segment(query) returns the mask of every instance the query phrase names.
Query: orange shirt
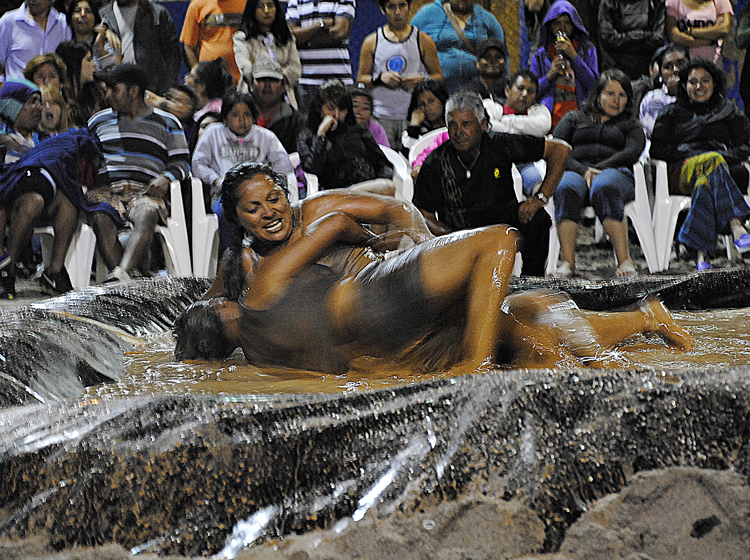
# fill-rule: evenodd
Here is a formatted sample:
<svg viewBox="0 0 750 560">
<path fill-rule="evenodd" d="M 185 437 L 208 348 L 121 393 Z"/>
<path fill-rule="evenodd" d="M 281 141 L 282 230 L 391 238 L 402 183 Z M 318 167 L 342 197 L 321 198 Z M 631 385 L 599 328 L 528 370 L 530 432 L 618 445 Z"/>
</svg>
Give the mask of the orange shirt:
<svg viewBox="0 0 750 560">
<path fill-rule="evenodd" d="M 224 58 L 236 82 L 240 81 L 240 73 L 235 61 L 232 38 L 240 23 L 246 2 L 245 0 L 192 0 L 188 7 L 180 38 L 181 42 L 188 46 L 199 48 L 199 61 L 213 60 L 220 56 Z"/>
</svg>

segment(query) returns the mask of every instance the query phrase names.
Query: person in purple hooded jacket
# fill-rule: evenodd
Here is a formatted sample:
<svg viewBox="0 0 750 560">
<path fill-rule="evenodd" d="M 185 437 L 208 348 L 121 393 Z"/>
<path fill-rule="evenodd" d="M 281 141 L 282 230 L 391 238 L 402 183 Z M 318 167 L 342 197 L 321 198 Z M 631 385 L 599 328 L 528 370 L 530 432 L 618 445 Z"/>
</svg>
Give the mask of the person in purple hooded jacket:
<svg viewBox="0 0 750 560">
<path fill-rule="evenodd" d="M 574 6 L 566 0 L 556 0 L 549 9 L 543 22 L 540 37 L 542 45 L 530 61 L 530 70 L 539 77 L 539 99 L 552 113 L 552 129 L 567 112 L 581 108 L 592 90 L 598 76 L 598 62 L 596 48 L 589 38 L 580 16 Z"/>
</svg>

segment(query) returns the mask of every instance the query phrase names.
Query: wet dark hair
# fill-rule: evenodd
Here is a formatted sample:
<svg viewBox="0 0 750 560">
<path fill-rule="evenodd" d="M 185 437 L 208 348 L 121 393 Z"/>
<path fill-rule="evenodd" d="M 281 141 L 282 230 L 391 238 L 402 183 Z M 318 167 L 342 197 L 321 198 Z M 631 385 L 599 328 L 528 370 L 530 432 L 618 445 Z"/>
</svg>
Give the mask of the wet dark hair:
<svg viewBox="0 0 750 560">
<path fill-rule="evenodd" d="M 246 39 L 262 36 L 263 32 L 257 20 L 256 13 L 258 5 L 258 0 L 248 0 L 246 4 L 238 30 L 244 32 Z M 282 47 L 288 44 L 292 39 L 291 32 L 286 21 L 284 11 L 281 6 L 279 0 L 273 0 L 276 11 L 275 18 L 270 27 L 271 32 L 274 37 L 274 41 L 277 46 Z"/>
<path fill-rule="evenodd" d="M 231 355 L 237 345 L 230 341 L 226 334 L 222 320 L 212 308 L 212 303 L 216 300 L 199 300 L 190 305 L 177 319 L 174 326 L 175 350 L 175 359 L 180 361 L 194 359 L 204 359 L 213 360 L 224 359 Z"/>
<path fill-rule="evenodd" d="M 307 126 L 309 130 L 316 132 L 322 120 L 322 109 L 324 105 L 330 101 L 334 103 L 338 108 L 347 110 L 344 122 L 351 125 L 356 125 L 356 120 L 353 113 L 352 97 L 348 87 L 341 80 L 333 79 L 325 82 L 318 88 L 313 96 L 308 109 Z"/>
<path fill-rule="evenodd" d="M 628 98 L 624 111 L 617 117 L 618 119 L 631 118 L 634 104 L 632 87 L 629 77 L 622 71 L 615 68 L 610 68 L 601 73 L 597 80 L 591 93 L 585 104 L 584 109 L 588 114 L 595 118 L 604 114 L 600 101 L 601 95 L 607 84 L 611 81 L 616 81 L 621 85 Z"/>
<path fill-rule="evenodd" d="M 221 98 L 224 94 L 231 86 L 233 82 L 233 78 L 227 67 L 226 63 L 222 57 L 209 61 L 198 61 L 195 78 L 196 82 L 204 86 L 207 98 L 212 99 Z"/>
<path fill-rule="evenodd" d="M 239 201 L 238 191 L 241 185 L 245 182 L 257 175 L 264 175 L 276 185 L 282 189 L 288 200 L 289 194 L 287 182 L 285 176 L 275 171 L 272 167 L 267 164 L 258 162 L 247 161 L 236 165 L 227 172 L 222 183 L 221 202 L 225 218 L 230 222 L 239 226 L 236 209 Z"/>
<path fill-rule="evenodd" d="M 713 92 L 711 98 L 703 105 L 708 106 L 712 106 L 717 103 L 725 96 L 726 78 L 723 71 L 710 61 L 700 58 L 690 61 L 688 65 L 680 71 L 679 78 L 680 86 L 677 93 L 678 102 L 682 104 L 694 104 L 687 92 L 687 82 L 689 74 L 696 69 L 703 69 L 711 75 L 713 82 Z"/>
<path fill-rule="evenodd" d="M 419 96 L 425 92 L 431 92 L 442 104 L 444 109 L 449 96 L 448 92 L 443 82 L 432 80 L 426 80 L 419 83 L 414 87 L 407 113 L 407 121 L 410 121 L 413 111 L 417 109 Z"/>
<path fill-rule="evenodd" d="M 76 7 L 83 1 L 85 1 L 89 4 L 94 16 L 94 27 L 100 24 L 102 20 L 99 12 L 101 8 L 101 2 L 98 0 L 72 0 L 68 7 L 67 11 L 65 13 L 67 23 L 72 33 L 72 17 Z"/>
<path fill-rule="evenodd" d="M 235 105 L 242 103 L 246 104 L 250 110 L 254 121 L 258 119 L 258 111 L 251 94 L 234 90 L 230 90 L 225 93 L 222 99 L 222 105 L 220 113 L 220 117 L 222 122 L 226 123 L 227 117 Z"/>
</svg>

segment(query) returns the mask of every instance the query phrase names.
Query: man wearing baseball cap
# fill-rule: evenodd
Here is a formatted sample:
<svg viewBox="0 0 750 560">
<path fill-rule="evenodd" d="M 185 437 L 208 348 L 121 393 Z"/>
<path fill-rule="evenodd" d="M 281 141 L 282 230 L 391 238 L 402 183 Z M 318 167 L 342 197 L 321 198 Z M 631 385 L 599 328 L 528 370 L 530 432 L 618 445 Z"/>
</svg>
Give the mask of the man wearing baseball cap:
<svg viewBox="0 0 750 560">
<path fill-rule="evenodd" d="M 94 77 L 106 83 L 106 98 L 111 107 L 94 115 L 89 122 L 89 127 L 100 139 L 105 160 L 95 179 L 95 187 L 88 191 L 89 202 L 107 202 L 118 211 L 120 220 L 116 220 L 109 213 L 95 212 L 92 224 L 96 232 L 99 251 L 113 279 L 126 280 L 137 269 L 148 275 L 150 249 L 156 225 L 165 220 L 167 215 L 166 198 L 171 181 L 187 178 L 189 171 L 189 153 L 184 133 L 179 122 L 172 114 L 147 106 L 144 97 L 149 81 L 146 71 L 134 64 L 126 63 L 112 67 L 104 74 L 97 73 Z M 118 228 L 126 222 L 132 223 L 132 230 L 124 251 L 117 238 Z"/>
<path fill-rule="evenodd" d="M 297 152 L 297 140 L 300 134 L 305 127 L 305 119 L 304 115 L 292 107 L 286 99 L 287 91 L 284 86 L 282 69 L 279 63 L 273 60 L 259 60 L 253 67 L 251 80 L 249 85 L 250 91 L 259 113 L 257 125 L 272 131 L 279 139 L 287 153 Z"/>
<path fill-rule="evenodd" d="M 476 63 L 479 75 L 472 80 L 466 89 L 478 92 L 483 99 L 490 99 L 497 103 L 504 104 L 506 99 L 505 92 L 507 77 L 507 51 L 504 43 L 499 39 L 492 37 L 481 42 L 477 50 Z"/>
</svg>

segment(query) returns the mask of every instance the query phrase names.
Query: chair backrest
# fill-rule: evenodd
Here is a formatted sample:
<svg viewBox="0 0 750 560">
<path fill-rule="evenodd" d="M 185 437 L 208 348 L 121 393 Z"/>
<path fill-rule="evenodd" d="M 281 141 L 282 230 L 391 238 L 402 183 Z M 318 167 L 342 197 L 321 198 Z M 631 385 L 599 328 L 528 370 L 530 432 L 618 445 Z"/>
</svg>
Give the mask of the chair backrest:
<svg viewBox="0 0 750 560">
<path fill-rule="evenodd" d="M 393 180 L 396 187 L 396 197 L 402 200 L 411 201 L 413 194 L 413 181 L 411 175 L 411 169 L 405 157 L 391 148 L 381 145 L 380 147 L 394 168 L 394 173 Z"/>
<path fill-rule="evenodd" d="M 436 137 L 443 133 L 447 132 L 447 127 L 441 127 L 421 136 L 409 150 L 409 156 L 408 160 L 411 165 L 422 152 L 434 141 Z"/>
<path fill-rule="evenodd" d="M 304 172 L 306 184 L 306 196 L 309 196 L 318 192 L 319 189 L 317 176 L 310 173 Z M 289 154 L 290 160 L 295 169 L 300 166 L 300 157 L 297 151 Z M 294 179 L 294 184 L 297 185 L 297 198 L 294 200 L 299 200 L 299 187 L 298 187 L 295 174 Z M 290 183 L 290 195 L 291 193 L 291 178 L 287 175 L 288 182 Z M 289 197 L 292 199 L 293 195 Z"/>
</svg>

